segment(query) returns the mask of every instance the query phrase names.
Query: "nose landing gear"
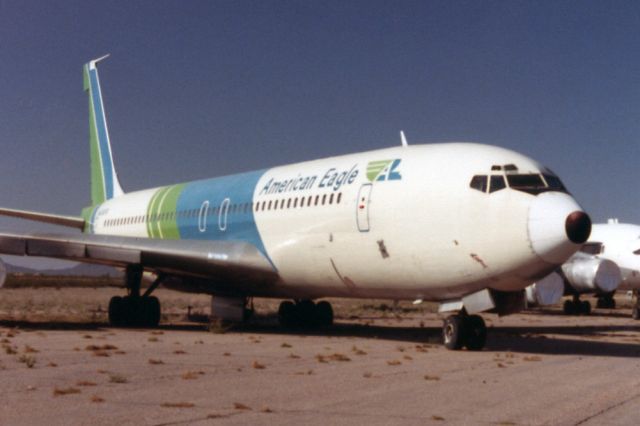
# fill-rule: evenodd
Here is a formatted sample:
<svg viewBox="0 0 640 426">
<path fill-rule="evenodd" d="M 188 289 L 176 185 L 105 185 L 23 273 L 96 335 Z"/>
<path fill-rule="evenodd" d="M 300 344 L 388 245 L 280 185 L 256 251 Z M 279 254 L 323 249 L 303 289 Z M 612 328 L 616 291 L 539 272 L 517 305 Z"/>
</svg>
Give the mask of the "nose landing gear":
<svg viewBox="0 0 640 426">
<path fill-rule="evenodd" d="M 442 332 L 445 347 L 452 350 L 458 350 L 465 347 L 469 350 L 476 351 L 483 349 L 486 342 L 486 326 L 484 320 L 478 315 L 468 315 L 465 313 L 449 316 L 444 320 Z"/>
</svg>

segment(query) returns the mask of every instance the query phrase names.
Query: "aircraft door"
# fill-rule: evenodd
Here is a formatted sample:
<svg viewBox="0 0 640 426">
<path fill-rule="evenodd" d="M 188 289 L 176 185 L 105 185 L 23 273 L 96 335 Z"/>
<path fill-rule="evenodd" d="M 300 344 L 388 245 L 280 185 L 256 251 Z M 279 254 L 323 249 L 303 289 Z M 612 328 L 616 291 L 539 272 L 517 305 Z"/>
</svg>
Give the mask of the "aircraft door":
<svg viewBox="0 0 640 426">
<path fill-rule="evenodd" d="M 357 225 L 360 232 L 367 232 L 370 230 L 369 217 L 369 211 L 370 197 L 372 188 L 372 184 L 368 183 L 362 185 L 359 190 L 358 197 L 356 205 L 357 213 L 356 211 Z"/>
</svg>

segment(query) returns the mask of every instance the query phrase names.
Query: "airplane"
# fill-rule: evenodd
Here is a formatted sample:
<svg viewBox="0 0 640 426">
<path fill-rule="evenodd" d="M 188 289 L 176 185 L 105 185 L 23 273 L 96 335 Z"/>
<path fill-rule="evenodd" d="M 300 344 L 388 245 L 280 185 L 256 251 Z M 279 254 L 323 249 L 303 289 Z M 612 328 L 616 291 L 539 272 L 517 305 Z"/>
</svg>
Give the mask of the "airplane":
<svg viewBox="0 0 640 426">
<path fill-rule="evenodd" d="M 536 295 L 546 300 L 541 305 L 556 304 L 564 294 L 573 296 L 572 300 L 565 300 L 562 310 L 567 314 L 588 314 L 592 311 L 589 301 L 579 301 L 579 295 L 589 293 L 595 294 L 597 298 L 596 308 L 616 308 L 616 303 L 613 297 L 617 289 L 631 292 L 635 301 L 632 310 L 632 318 L 636 320 L 640 319 L 640 236 L 640 225 L 618 223 L 618 219 L 612 218 L 605 223 L 593 224 L 591 235 L 583 247 L 558 270 L 543 280 L 546 284 L 536 290 L 534 285 L 528 287 L 529 302 L 536 302 Z M 559 276 L 561 290 L 551 290 L 549 282 L 556 279 L 554 275 Z"/>
<path fill-rule="evenodd" d="M 127 296 L 114 296 L 109 303 L 109 322 L 114 326 L 157 326 L 160 320 L 160 303 L 153 293 L 158 286 L 212 295 L 212 316 L 222 320 L 243 321 L 251 314 L 252 297 L 284 298 L 277 315 L 283 325 L 327 326 L 333 324 L 333 310 L 329 302 L 316 300 L 329 297 L 366 298 L 439 302 L 439 312 L 446 315 L 442 330 L 445 347 L 453 349 L 481 350 L 486 342 L 486 326 L 479 312 L 513 313 L 524 306 L 524 287 L 555 270 L 583 245 L 590 233 L 591 220 L 553 172 L 524 155 L 500 147 L 471 143 L 409 145 L 401 132 L 401 146 L 315 160 L 233 175 L 124 193 L 115 170 L 97 67 L 106 56 L 84 64 L 84 87 L 89 96 L 91 181 L 91 204 L 77 217 L 1 208 L 1 214 L 76 228 L 79 233 L 0 234 L 0 253 L 27 256 L 43 256 L 124 268 Z M 153 274 L 154 280 L 144 292 L 140 287 L 143 274 Z"/>
</svg>

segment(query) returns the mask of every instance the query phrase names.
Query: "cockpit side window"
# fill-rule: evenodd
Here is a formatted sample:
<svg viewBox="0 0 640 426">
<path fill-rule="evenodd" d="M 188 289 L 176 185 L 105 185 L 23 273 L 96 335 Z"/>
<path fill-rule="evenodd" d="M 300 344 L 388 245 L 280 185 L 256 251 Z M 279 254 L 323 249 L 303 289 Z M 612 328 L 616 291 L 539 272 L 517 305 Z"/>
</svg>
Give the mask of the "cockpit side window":
<svg viewBox="0 0 640 426">
<path fill-rule="evenodd" d="M 584 244 L 580 250 L 582 252 L 588 254 L 595 255 L 602 254 L 604 251 L 604 247 L 603 243 L 599 242 L 589 242 L 585 244 Z"/>
<path fill-rule="evenodd" d="M 506 186 L 505 180 L 503 175 L 494 175 L 490 176 L 490 187 L 489 192 L 492 193 L 500 190 L 505 188 Z"/>
<path fill-rule="evenodd" d="M 632 254 L 636 255 L 640 255 L 640 249 L 638 249 L 632 252 L 634 253 Z"/>
<path fill-rule="evenodd" d="M 560 179 L 556 176 L 552 174 L 544 173 L 543 176 L 550 190 L 554 190 L 566 192 L 566 189 Z"/>
<path fill-rule="evenodd" d="M 482 192 L 486 192 L 487 190 L 487 175 L 474 175 L 469 185 L 472 188 Z"/>
</svg>

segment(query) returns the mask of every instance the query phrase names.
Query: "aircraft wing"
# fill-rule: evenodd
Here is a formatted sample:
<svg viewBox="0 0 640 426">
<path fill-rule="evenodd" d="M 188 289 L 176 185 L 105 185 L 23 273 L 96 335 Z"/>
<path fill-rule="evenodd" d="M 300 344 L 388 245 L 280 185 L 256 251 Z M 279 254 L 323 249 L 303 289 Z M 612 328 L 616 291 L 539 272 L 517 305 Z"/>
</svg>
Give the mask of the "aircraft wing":
<svg viewBox="0 0 640 426">
<path fill-rule="evenodd" d="M 38 234 L 17 235 L 0 233 L 0 254 L 56 258 L 86 263 L 92 263 L 123 267 L 133 264 L 141 265 L 145 270 L 168 276 L 201 279 L 211 284 L 213 290 L 217 285 L 228 286 L 237 283 L 243 287 L 248 284 L 265 283 L 273 283 L 277 278 L 277 272 L 269 260 L 254 246 L 246 242 L 230 241 L 168 240 L 84 234 L 74 235 Z"/>
</svg>

